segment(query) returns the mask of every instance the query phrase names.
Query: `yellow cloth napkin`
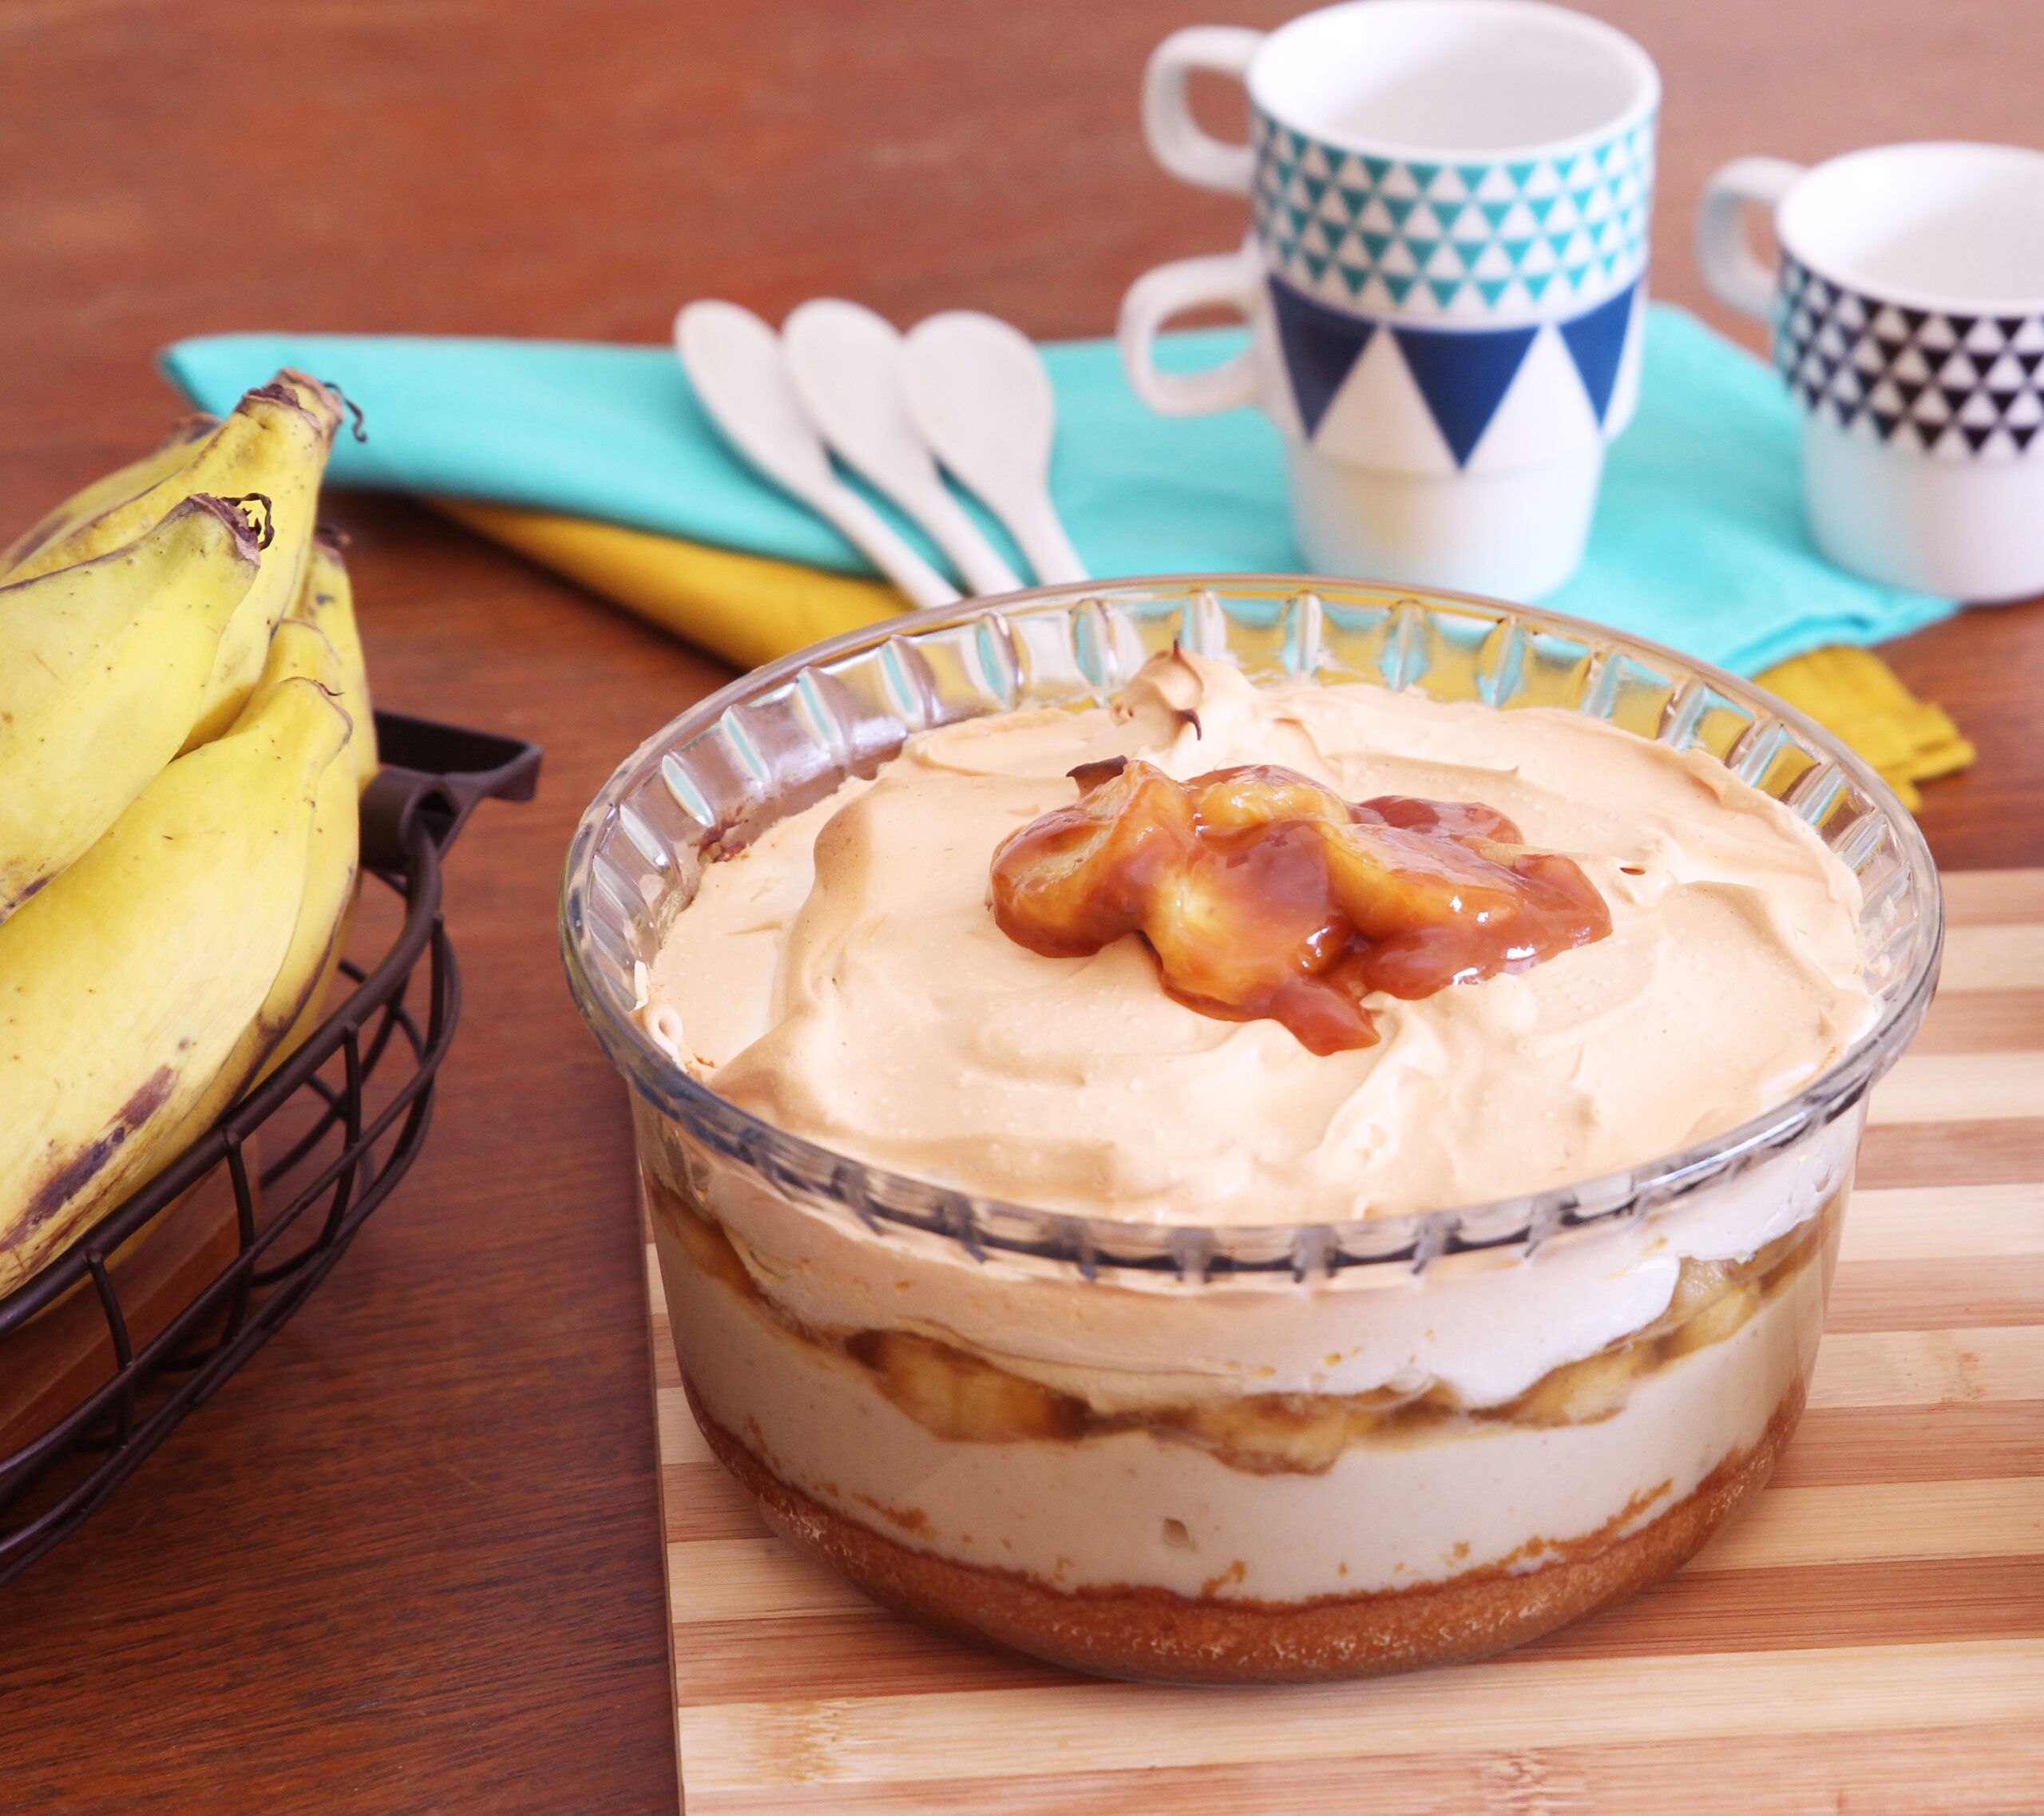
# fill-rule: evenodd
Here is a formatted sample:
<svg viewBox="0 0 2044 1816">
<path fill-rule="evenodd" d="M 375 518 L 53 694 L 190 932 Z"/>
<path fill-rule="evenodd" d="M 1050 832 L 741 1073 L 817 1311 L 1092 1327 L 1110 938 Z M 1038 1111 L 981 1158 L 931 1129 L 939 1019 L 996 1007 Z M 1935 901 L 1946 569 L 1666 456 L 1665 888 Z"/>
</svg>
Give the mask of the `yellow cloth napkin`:
<svg viewBox="0 0 2044 1816">
<path fill-rule="evenodd" d="M 465 501 L 434 499 L 436 507 L 458 521 L 743 667 L 757 666 L 809 644 L 876 622 L 906 607 L 906 599 L 890 585 L 589 520 Z M 1758 675 L 1758 682 L 1835 732 L 1874 765 L 1911 809 L 1919 803 L 1916 783 L 1967 767 L 1975 751 L 1942 708 L 1916 699 L 1881 658 L 1865 649 L 1841 644 L 1795 657 Z"/>
<path fill-rule="evenodd" d="M 867 625 L 907 609 L 909 601 L 891 585 L 595 521 L 478 502 L 435 498 L 430 502 L 446 515 L 743 668 L 761 665 L 812 643 Z"/>
<path fill-rule="evenodd" d="M 1878 770 L 1911 811 L 1921 802 L 1917 783 L 1964 769 L 1975 761 L 1975 750 L 1943 708 L 1915 697 L 1886 662 L 1868 650 L 1849 646 L 1832 646 L 1788 660 L 1757 676 L 1759 683 L 1837 735 Z"/>
</svg>

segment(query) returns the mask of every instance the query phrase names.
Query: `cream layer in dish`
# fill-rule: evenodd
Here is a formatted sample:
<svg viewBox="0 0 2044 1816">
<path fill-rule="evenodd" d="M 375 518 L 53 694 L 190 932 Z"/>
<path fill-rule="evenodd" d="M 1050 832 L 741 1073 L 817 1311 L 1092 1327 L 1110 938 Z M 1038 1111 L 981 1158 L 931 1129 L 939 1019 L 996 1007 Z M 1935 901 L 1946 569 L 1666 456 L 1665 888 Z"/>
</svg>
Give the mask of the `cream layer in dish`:
<svg viewBox="0 0 2044 1816">
<path fill-rule="evenodd" d="M 943 1409 L 956 1425 L 882 1386 L 854 1354 L 774 1315 L 769 1305 L 691 1253 L 675 1210 L 656 1201 L 654 1223 L 684 1371 L 701 1408 L 784 1485 L 905 1546 L 1069 1592 L 1159 1588 L 1182 1596 L 1278 1605 L 1412 1589 L 1485 1572 L 1522 1575 L 1627 1537 L 1679 1505 L 1729 1461 L 1752 1453 L 1777 1419 L 1794 1420 L 1814 1358 L 1835 1223 L 1724 1334 L 1697 1332 L 1695 1347 L 1647 1364 L 1614 1391 L 1589 1382 L 1586 1404 L 1494 1421 L 1399 1423 L 1346 1443 L 1320 1467 L 1247 1466 L 1165 1425 L 1142 1422 L 1076 1435 L 1014 1435 L 979 1396 Z M 1141 1384 L 1154 1410 L 1168 1410 L 1171 1382 L 1163 1378 Z"/>
<path fill-rule="evenodd" d="M 901 1330 L 966 1347 L 1009 1370 L 1108 1411 L 1166 1400 L 1178 1404 L 1277 1392 L 1340 1396 L 1420 1392 L 1438 1383 L 1466 1407 L 1510 1402 L 1555 1370 L 1594 1355 L 1667 1314 L 1686 1261 L 1737 1261 L 1791 1235 L 1845 1192 L 1863 1117 L 1856 1109 L 1777 1157 L 1650 1217 L 1595 1226 L 1524 1255 L 1512 1249 L 1442 1255 L 1419 1274 L 1403 1267 L 1365 1267 L 1297 1283 L 1283 1275 L 1186 1279 L 1119 1271 L 1089 1282 L 993 1255 L 976 1260 L 948 1239 L 872 1231 L 848 1213 L 793 1205 L 737 1170 L 690 1164 L 650 1119 L 642 1137 L 671 1190 L 727 1233 L 760 1295 L 796 1326 L 821 1331 Z"/>
</svg>

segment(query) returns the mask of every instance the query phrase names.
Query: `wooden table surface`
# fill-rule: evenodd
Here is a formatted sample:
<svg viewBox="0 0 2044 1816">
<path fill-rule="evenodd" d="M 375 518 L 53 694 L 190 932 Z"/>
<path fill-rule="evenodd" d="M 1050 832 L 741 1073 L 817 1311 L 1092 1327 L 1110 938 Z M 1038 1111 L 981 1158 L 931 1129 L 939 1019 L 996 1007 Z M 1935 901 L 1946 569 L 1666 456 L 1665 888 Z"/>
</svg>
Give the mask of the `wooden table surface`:
<svg viewBox="0 0 2044 1816">
<path fill-rule="evenodd" d="M 351 497 L 331 511 L 353 532 L 365 633 L 381 702 L 541 740 L 549 755 L 539 801 L 481 813 L 451 866 L 448 909 L 466 974 L 465 1014 L 426 1155 L 318 1298 L 84 1532 L 0 1595 L 0 1810 L 659 1811 L 675 1805 L 644 1310 L 624 1095 L 578 1022 L 555 957 L 555 878 L 575 817 L 622 753 L 726 676 L 720 666 L 401 502 Z M 75 485 L 146 446 L 176 409 L 150 365 L 153 349 L 182 334 L 267 327 L 660 340 L 680 300 L 722 293 L 776 316 L 813 294 L 855 295 L 903 322 L 945 306 L 990 308 L 1044 337 L 1107 332 L 1124 285 L 1151 264 L 1231 244 L 1240 206 L 1167 181 L 1142 150 L 1134 103 L 1143 57 L 1164 31 L 1202 15 L 1180 0 L 745 0 L 493 5 L 487 0 L 319 0 L 267 10 L 220 0 L 8 0 L 0 34 L 0 540 Z M 1699 185 L 1720 161 L 1753 151 L 1809 159 L 1884 139 L 2034 136 L 2044 9 L 2027 0 L 1597 0 L 1659 60 L 1666 83 L 1655 289 L 1708 314 L 1688 244 Z M 1907 680 L 1953 709 L 1981 751 L 1972 774 L 1931 788 L 1922 819 L 1943 863 L 1969 867 L 2044 863 L 2044 605 L 1970 614 L 1892 652 Z M 1233 0 L 1221 18 L 1275 23 L 1284 0 Z"/>
</svg>

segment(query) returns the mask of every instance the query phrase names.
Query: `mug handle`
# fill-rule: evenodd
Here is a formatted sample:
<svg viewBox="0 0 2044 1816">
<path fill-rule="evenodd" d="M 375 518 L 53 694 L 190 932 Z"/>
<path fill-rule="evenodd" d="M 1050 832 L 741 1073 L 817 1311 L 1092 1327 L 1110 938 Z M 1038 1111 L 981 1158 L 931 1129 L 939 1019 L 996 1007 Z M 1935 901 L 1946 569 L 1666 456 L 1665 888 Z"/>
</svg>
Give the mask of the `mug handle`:
<svg viewBox="0 0 2044 1816">
<path fill-rule="evenodd" d="M 1218 412 L 1257 402 L 1258 387 L 1251 349 L 1216 366 L 1194 373 L 1169 374 L 1156 367 L 1155 337 L 1170 318 L 1200 307 L 1228 307 L 1249 317 L 1255 305 L 1262 277 L 1262 266 L 1252 252 L 1245 251 L 1177 261 L 1155 268 L 1138 279 L 1126 294 L 1121 307 L 1117 335 L 1123 363 L 1131 387 L 1141 402 L 1163 415 L 1187 416 Z"/>
<path fill-rule="evenodd" d="M 1231 193 L 1248 194 L 1252 184 L 1254 155 L 1250 146 L 1228 144 L 1206 133 L 1193 121 L 1186 101 L 1186 78 L 1193 69 L 1202 69 L 1241 78 L 1266 34 L 1246 27 L 1196 26 L 1178 30 L 1161 42 L 1149 58 L 1143 80 L 1142 110 L 1145 136 L 1153 155 L 1165 170 L 1190 184 Z"/>
<path fill-rule="evenodd" d="M 1775 274 L 1753 252 L 1745 235 L 1741 211 L 1749 202 L 1773 210 L 1804 172 L 1804 167 L 1790 161 L 1768 157 L 1747 157 L 1725 164 L 1709 180 L 1699 211 L 1696 242 L 1697 261 L 1707 286 L 1725 304 L 1765 320 L 1771 316 L 1775 287 Z"/>
</svg>

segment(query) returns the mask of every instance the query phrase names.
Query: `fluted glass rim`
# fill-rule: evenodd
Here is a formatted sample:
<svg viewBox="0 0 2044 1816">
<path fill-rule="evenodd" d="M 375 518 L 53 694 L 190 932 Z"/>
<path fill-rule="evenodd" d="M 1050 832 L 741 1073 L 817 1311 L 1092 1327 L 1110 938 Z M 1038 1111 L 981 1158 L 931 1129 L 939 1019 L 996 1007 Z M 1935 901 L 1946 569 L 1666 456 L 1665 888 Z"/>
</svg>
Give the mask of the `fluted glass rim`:
<svg viewBox="0 0 2044 1816">
<path fill-rule="evenodd" d="M 1654 1213 L 1753 1167 L 1853 1110 L 1915 1033 L 1935 985 L 1943 936 L 1936 867 L 1919 827 L 1878 774 L 1833 734 L 1750 681 L 1658 643 L 1565 614 L 1451 591 L 1301 574 L 1151 575 L 1037 588 L 901 615 L 812 645 L 744 675 L 675 717 L 620 763 L 582 816 L 567 852 L 559 906 L 563 954 L 572 995 L 604 1053 L 651 1107 L 784 1195 L 825 1210 L 850 1211 L 877 1235 L 890 1228 L 949 1239 L 975 1260 L 1032 1258 L 1074 1266 L 1087 1278 L 1127 1269 L 1199 1280 L 1218 1275 L 1321 1275 L 1384 1263 L 1422 1268 L 1440 1255 L 1535 1245 L 1561 1231 Z M 1905 945 L 1873 1025 L 1836 1061 L 1790 1098 L 1708 1140 L 1612 1174 L 1504 1199 L 1348 1220 L 1189 1226 L 1060 1212 L 965 1192 L 869 1164 L 758 1118 L 691 1077 L 654 1044 L 636 1019 L 644 962 L 656 944 L 677 855 L 630 801 L 671 798 L 711 846 L 731 828 L 682 774 L 679 757 L 715 736 L 735 747 L 740 771 L 759 764 L 733 714 L 790 696 L 814 723 L 822 684 L 854 659 L 877 659 L 892 702 L 912 716 L 918 663 L 925 707 L 935 686 L 923 648 L 969 632 L 991 667 L 1024 662 L 1040 624 L 1060 628 L 1091 684 L 1063 697 L 1104 698 L 1127 675 L 1109 673 L 1127 609 L 1178 602 L 1175 639 L 1222 653 L 1231 633 L 1254 634 L 1227 611 L 1260 601 L 1284 627 L 1283 668 L 1309 678 L 1325 667 L 1317 629 L 1329 610 L 1382 617 L 1392 649 L 1418 620 L 1488 624 L 1496 672 L 1517 672 L 1530 636 L 1583 651 L 1588 702 L 1573 709 L 1608 719 L 1627 664 L 1669 693 L 1654 740 L 1690 748 L 1710 716 L 1749 716 L 1721 759 L 1734 773 L 1767 789 L 1790 751 L 1811 760 L 1781 798 L 1862 874 L 1884 854 L 1885 900 L 1906 899 Z M 836 779 L 884 759 L 889 750 L 850 751 L 838 733 Z M 1844 849 L 1824 827 L 1841 800 L 1852 807 Z M 625 916 L 644 920 L 649 950 L 632 954 Z M 1423 678 L 1400 670 L 1380 679 L 1401 689 Z M 903 737 L 974 712 L 907 724 Z M 1501 711 L 1513 703 L 1484 695 L 1481 674 L 1474 697 Z"/>
</svg>

